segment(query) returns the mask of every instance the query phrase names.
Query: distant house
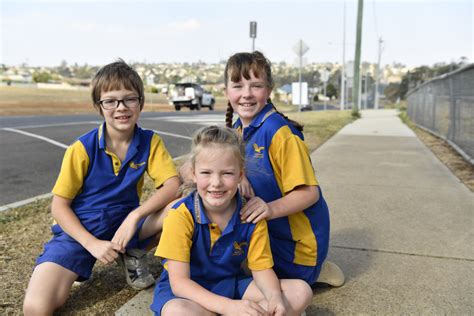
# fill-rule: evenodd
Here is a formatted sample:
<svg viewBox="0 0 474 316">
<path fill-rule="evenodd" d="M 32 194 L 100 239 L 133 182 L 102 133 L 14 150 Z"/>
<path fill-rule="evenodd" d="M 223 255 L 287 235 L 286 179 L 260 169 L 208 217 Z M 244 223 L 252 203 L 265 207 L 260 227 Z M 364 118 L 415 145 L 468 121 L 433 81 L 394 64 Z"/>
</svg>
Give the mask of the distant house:
<svg viewBox="0 0 474 316">
<path fill-rule="evenodd" d="M 286 103 L 289 103 L 291 99 L 292 95 L 292 89 L 291 84 L 286 84 L 282 86 L 273 91 L 273 95 L 274 94 L 278 95 L 279 100 Z"/>
<path fill-rule="evenodd" d="M 21 69 L 11 68 L 4 72 L 2 77 L 2 81 L 7 81 L 19 83 L 32 83 L 33 79 L 31 73 Z"/>
</svg>

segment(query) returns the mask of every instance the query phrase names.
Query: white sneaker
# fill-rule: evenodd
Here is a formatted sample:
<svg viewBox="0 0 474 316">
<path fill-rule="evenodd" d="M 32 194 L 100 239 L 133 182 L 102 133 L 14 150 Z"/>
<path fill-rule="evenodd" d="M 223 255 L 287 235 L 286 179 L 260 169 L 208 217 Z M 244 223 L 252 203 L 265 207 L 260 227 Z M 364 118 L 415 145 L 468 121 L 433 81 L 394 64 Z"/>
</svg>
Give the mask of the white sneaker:
<svg viewBox="0 0 474 316">
<path fill-rule="evenodd" d="M 123 269 L 125 273 L 127 283 L 133 288 L 138 290 L 145 289 L 151 286 L 155 283 L 155 279 L 151 274 L 148 269 L 147 258 L 145 250 L 137 249 L 128 249 L 125 254 L 119 254 L 117 262 Z"/>
<path fill-rule="evenodd" d="M 316 282 L 319 283 L 325 283 L 330 285 L 334 287 L 339 287 L 343 285 L 345 281 L 344 273 L 342 271 L 336 264 L 330 261 L 326 260 L 323 263 L 321 271 L 319 276 Z"/>
<path fill-rule="evenodd" d="M 91 274 L 91 277 L 90 275 L 89 279 L 81 281 L 77 281 L 77 280 L 73 282 L 72 286 L 73 288 L 78 287 L 84 284 L 86 284 L 92 282 L 93 278 L 93 274 Z"/>
</svg>

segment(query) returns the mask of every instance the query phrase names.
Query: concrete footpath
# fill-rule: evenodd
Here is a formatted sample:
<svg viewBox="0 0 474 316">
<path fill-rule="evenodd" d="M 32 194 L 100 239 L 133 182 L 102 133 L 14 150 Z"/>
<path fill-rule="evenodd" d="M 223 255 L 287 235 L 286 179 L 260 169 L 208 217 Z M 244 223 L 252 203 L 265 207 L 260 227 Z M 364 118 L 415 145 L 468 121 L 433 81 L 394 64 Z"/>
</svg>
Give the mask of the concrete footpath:
<svg viewBox="0 0 474 316">
<path fill-rule="evenodd" d="M 328 258 L 340 265 L 346 276 L 346 284 L 340 288 L 319 287 L 314 290 L 313 304 L 307 309 L 307 315 L 358 314 L 403 314 L 474 315 L 474 195 L 448 170 L 398 117 L 395 110 L 362 111 L 362 118 L 347 126 L 313 153 L 311 157 L 331 213 L 331 245 Z M 117 311 L 116 315 L 144 315 L 151 314 L 148 308 L 152 298 L 152 290 L 141 292 Z"/>
</svg>

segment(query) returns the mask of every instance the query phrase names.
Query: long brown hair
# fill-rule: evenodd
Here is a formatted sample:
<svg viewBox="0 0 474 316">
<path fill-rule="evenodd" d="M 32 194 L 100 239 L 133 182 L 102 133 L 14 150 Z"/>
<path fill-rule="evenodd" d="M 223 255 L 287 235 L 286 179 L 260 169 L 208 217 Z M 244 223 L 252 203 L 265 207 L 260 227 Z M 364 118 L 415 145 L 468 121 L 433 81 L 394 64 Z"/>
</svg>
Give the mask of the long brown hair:
<svg viewBox="0 0 474 316">
<path fill-rule="evenodd" d="M 226 89 L 229 81 L 235 82 L 239 82 L 241 78 L 250 79 L 251 73 L 258 78 L 264 77 L 267 85 L 267 86 L 271 91 L 274 87 L 274 83 L 271 70 L 271 63 L 260 51 L 255 51 L 251 53 L 242 52 L 232 55 L 228 60 L 225 68 L 224 77 Z M 228 102 L 226 112 L 226 127 L 232 127 L 233 109 L 230 102 Z M 274 104 L 272 104 L 275 111 L 283 117 L 299 131 L 303 131 L 303 125 L 295 121 L 290 119 L 285 115 L 277 110 Z M 271 103 L 271 99 L 269 97 L 266 103 Z"/>
</svg>

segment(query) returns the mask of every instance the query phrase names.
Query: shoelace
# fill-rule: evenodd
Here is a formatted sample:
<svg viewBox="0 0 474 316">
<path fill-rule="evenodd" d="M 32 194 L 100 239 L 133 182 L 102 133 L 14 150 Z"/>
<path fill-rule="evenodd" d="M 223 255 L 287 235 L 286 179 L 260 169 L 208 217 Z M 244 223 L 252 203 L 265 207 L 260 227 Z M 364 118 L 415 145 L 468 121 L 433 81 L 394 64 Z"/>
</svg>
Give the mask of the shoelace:
<svg viewBox="0 0 474 316">
<path fill-rule="evenodd" d="M 140 258 L 132 257 L 136 264 L 137 269 L 136 267 L 137 276 L 140 277 L 140 276 L 149 274 L 148 269 L 148 267 L 146 263 L 146 258 L 145 256 Z"/>
</svg>

